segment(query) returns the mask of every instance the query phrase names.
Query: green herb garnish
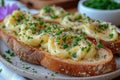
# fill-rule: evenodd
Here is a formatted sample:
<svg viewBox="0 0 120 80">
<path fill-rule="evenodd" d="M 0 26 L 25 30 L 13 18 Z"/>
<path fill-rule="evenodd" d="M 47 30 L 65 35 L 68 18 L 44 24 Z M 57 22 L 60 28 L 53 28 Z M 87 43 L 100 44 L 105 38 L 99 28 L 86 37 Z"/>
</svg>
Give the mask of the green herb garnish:
<svg viewBox="0 0 120 80">
<path fill-rule="evenodd" d="M 7 61 L 10 63 L 12 63 L 11 59 L 6 55 L 4 54 L 1 56 Z"/>
<path fill-rule="evenodd" d="M 39 22 L 40 25 L 43 25 L 44 23 L 41 19 Z"/>
<path fill-rule="evenodd" d="M 32 71 L 33 73 L 37 73 L 37 69 L 36 71 L 33 67 Z"/>
<path fill-rule="evenodd" d="M 12 52 L 9 50 L 4 51 L 11 56 L 14 56 L 14 52 Z"/>
<path fill-rule="evenodd" d="M 58 16 L 54 14 L 50 15 L 50 17 L 54 19 L 58 18 Z"/>
<path fill-rule="evenodd" d="M 6 28 L 5 24 L 4 26 L 3 24 L 2 28 Z"/>
<path fill-rule="evenodd" d="M 112 37 L 113 39 L 113 34 L 112 33 L 110 34 L 109 35 L 110 40 Z"/>
<path fill-rule="evenodd" d="M 32 67 L 25 65 L 23 65 L 23 68 L 28 70 L 29 69 Z"/>
<path fill-rule="evenodd" d="M 43 9 L 46 11 L 44 12 L 51 12 L 53 10 L 49 7 L 51 6 L 46 5 Z"/>
<path fill-rule="evenodd" d="M 83 51 L 87 48 L 85 47 L 83 47 L 82 46 L 81 51 Z"/>
<path fill-rule="evenodd" d="M 5 51 L 5 52 L 9 54 L 11 51 L 9 49 Z"/>
<path fill-rule="evenodd" d="M 33 37 L 29 36 L 28 35 L 27 39 L 33 39 Z"/>
<path fill-rule="evenodd" d="M 83 4 L 88 7 L 96 9 L 107 10 L 111 10 L 120 9 L 120 3 L 115 2 L 114 0 L 86 0 Z"/>
<path fill-rule="evenodd" d="M 98 48 L 103 48 L 105 46 L 99 42 L 97 44 Z"/>
<path fill-rule="evenodd" d="M 72 54 L 72 57 L 74 58 L 78 57 L 77 56 L 76 52 Z"/>
<path fill-rule="evenodd" d="M 68 44 L 64 43 L 62 47 L 64 48 L 64 49 L 68 47 Z"/>
<path fill-rule="evenodd" d="M 72 44 L 73 46 L 77 46 L 78 44 L 77 40 L 76 42 L 75 40 Z"/>
<path fill-rule="evenodd" d="M 107 24 L 99 24 L 98 28 L 99 27 L 102 31 L 103 30 L 107 29 L 109 25 Z"/>
<path fill-rule="evenodd" d="M 59 30 L 59 31 L 54 34 L 56 35 L 60 35 L 62 32 L 62 30 Z"/>
<path fill-rule="evenodd" d="M 41 39 L 40 44 L 44 42 L 44 40 L 42 40 Z"/>
<path fill-rule="evenodd" d="M 54 76 L 53 72 L 51 75 L 52 76 Z"/>
</svg>

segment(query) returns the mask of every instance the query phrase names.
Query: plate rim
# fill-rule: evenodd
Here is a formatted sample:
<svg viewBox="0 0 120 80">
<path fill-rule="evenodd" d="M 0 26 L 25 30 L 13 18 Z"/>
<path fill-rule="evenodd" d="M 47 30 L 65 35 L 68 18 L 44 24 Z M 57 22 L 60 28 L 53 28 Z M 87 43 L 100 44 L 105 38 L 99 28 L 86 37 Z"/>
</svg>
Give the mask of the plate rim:
<svg viewBox="0 0 120 80">
<path fill-rule="evenodd" d="M 29 71 L 19 68 L 16 66 L 6 61 L 1 55 L 1 52 L 0 55 L 0 61 L 9 68 L 13 70 L 18 74 L 23 76 L 29 78 L 28 76 L 30 75 L 30 76 L 34 75 L 35 78 L 37 76 L 38 77 L 47 79 L 48 77 L 48 79 L 60 79 L 67 80 L 65 79 L 74 80 L 72 79 L 78 80 L 83 79 L 84 80 L 88 80 L 88 78 L 91 79 L 99 79 L 97 78 L 108 76 L 117 74 L 117 75 L 112 77 L 113 78 L 120 76 L 120 70 L 120 69 L 118 69 L 112 72 L 100 75 L 87 77 L 70 77 L 72 78 L 68 77 L 63 77 L 65 78 L 61 77 L 57 77 L 53 76 L 55 77 L 49 76 L 48 75 L 47 78 L 46 78 L 44 77 L 46 76 L 41 76 L 36 74 L 37 73 L 32 73 Z M 19 74 L 22 73 L 24 74 Z M 32 65 L 34 65 L 33 63 Z M 30 64 L 31 64 L 31 63 L 30 62 Z M 119 73 L 119 74 L 118 74 L 118 73 Z"/>
<path fill-rule="evenodd" d="M 22 69 L 13 64 L 12 64 L 5 60 L 2 56 L 3 53 L 1 53 L 2 50 L 0 50 L 0 60 L 2 63 L 12 70 L 14 70 L 16 73 L 25 77 L 32 78 L 28 76 L 30 76 L 34 75 L 33 78 L 34 80 L 34 78 L 38 80 L 38 77 L 40 79 L 41 78 L 48 79 L 52 79 L 65 80 L 74 80 L 72 79 L 77 80 L 89 80 L 98 79 L 102 77 L 105 78 L 103 77 L 108 77 L 108 79 L 112 79 L 117 77 L 120 76 L 120 68 L 116 70 L 115 71 L 100 75 L 87 77 L 77 77 L 71 76 L 73 77 L 65 76 L 67 77 L 62 77 L 56 76 L 58 77 L 54 76 L 47 76 L 47 78 L 45 76 L 41 76 L 35 73 L 33 73 L 29 71 Z M 6 45 L 4 46 L 8 48 L 8 47 L 0 38 L 0 43 Z M 0 47 L 3 47 L 1 44 Z M 20 58 L 18 56 L 15 57 Z M 36 64 L 31 64 L 33 65 L 34 65 Z M 27 61 L 22 61 L 25 62 Z M 30 64 L 32 63 L 28 63 Z M 40 64 L 39 66 L 41 66 Z M 112 76 L 113 75 L 115 76 Z"/>
</svg>

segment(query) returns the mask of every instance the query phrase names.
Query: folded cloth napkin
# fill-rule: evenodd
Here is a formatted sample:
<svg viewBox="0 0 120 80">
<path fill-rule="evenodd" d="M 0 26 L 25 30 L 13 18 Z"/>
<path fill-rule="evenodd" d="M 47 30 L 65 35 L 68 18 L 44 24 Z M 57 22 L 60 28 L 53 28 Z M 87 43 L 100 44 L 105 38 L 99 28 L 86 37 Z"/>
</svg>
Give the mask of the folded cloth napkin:
<svg viewBox="0 0 120 80">
<path fill-rule="evenodd" d="M 27 79 L 26 79 L 21 76 L 17 74 L 13 71 L 7 68 L 4 64 L 0 62 L 0 70 L 2 70 L 0 73 L 0 80 L 29 80 Z M 3 0 L 5 1 L 5 5 L 9 5 L 8 4 L 10 5 L 14 3 L 15 3 L 19 6 L 17 7 L 20 7 L 21 10 L 29 12 L 33 14 L 37 13 L 40 11 L 33 9 L 29 9 L 24 5 L 17 0 Z"/>
</svg>

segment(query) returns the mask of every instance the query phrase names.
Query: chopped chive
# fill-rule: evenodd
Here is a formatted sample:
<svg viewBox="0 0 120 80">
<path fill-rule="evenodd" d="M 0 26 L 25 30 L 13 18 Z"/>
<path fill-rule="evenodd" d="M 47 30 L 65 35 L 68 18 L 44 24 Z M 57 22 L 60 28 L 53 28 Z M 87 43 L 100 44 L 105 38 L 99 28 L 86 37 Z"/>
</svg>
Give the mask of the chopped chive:
<svg viewBox="0 0 120 80">
<path fill-rule="evenodd" d="M 72 44 L 73 46 L 77 46 L 78 44 L 77 40 L 76 42 L 75 40 Z"/>
<path fill-rule="evenodd" d="M 78 57 L 77 56 L 76 52 L 72 54 L 72 57 L 74 58 Z"/>
<path fill-rule="evenodd" d="M 29 69 L 32 67 L 25 65 L 24 64 L 23 68 L 28 70 Z"/>
<path fill-rule="evenodd" d="M 33 37 L 29 36 L 28 35 L 27 39 L 33 39 Z"/>
<path fill-rule="evenodd" d="M 54 34 L 56 35 L 60 35 L 62 32 L 62 30 L 59 30 L 59 31 Z"/>
<path fill-rule="evenodd" d="M 19 61 L 23 61 L 23 58 L 22 57 L 18 58 L 21 60 Z"/>
<path fill-rule="evenodd" d="M 5 24 L 4 26 L 3 24 L 2 28 L 6 28 Z"/>
<path fill-rule="evenodd" d="M 10 53 L 10 50 L 9 49 L 4 52 L 9 53 Z"/>
<path fill-rule="evenodd" d="M 84 51 L 86 47 L 82 47 L 81 50 Z"/>
<path fill-rule="evenodd" d="M 32 71 L 33 73 L 37 73 L 37 69 L 36 71 L 33 67 Z"/>
<path fill-rule="evenodd" d="M 97 44 L 98 48 L 103 48 L 105 46 L 99 42 Z"/>
<path fill-rule="evenodd" d="M 67 35 L 65 33 L 62 38 L 63 41 L 66 41 Z"/>
<path fill-rule="evenodd" d="M 110 34 L 109 35 L 110 40 L 112 37 L 113 39 L 113 34 L 112 33 Z"/>
<path fill-rule="evenodd" d="M 45 41 L 41 40 L 40 43 L 43 43 Z"/>
<path fill-rule="evenodd" d="M 99 28 L 103 30 L 107 29 L 109 25 L 107 24 L 99 24 Z"/>
<path fill-rule="evenodd" d="M 91 48 L 92 47 L 88 47 L 87 52 L 89 52 Z"/>
<path fill-rule="evenodd" d="M 73 28 L 71 27 L 68 29 L 73 30 Z"/>
<path fill-rule="evenodd" d="M 62 44 L 64 45 L 62 46 L 64 49 L 68 47 L 68 44 L 64 43 L 66 44 Z"/>
<path fill-rule="evenodd" d="M 69 17 L 66 18 L 70 21 L 71 21 L 71 18 Z"/>
<path fill-rule="evenodd" d="M 11 59 L 6 55 L 4 54 L 1 56 L 7 61 L 10 63 L 12 63 Z"/>
<path fill-rule="evenodd" d="M 52 76 L 54 76 L 53 72 L 51 75 Z"/>
<path fill-rule="evenodd" d="M 43 9 L 46 11 L 44 12 L 51 12 L 53 10 L 49 7 L 51 6 L 46 5 Z"/>
<path fill-rule="evenodd" d="M 57 37 L 56 39 L 57 43 L 60 39 L 60 37 Z"/>
<path fill-rule="evenodd" d="M 44 23 L 41 19 L 39 23 L 41 25 L 43 25 Z"/>
<path fill-rule="evenodd" d="M 59 17 L 54 14 L 50 15 L 50 17 L 54 19 L 58 18 Z"/>
<path fill-rule="evenodd" d="M 12 53 L 11 51 L 10 56 L 14 56 L 15 55 L 13 51 Z"/>
</svg>

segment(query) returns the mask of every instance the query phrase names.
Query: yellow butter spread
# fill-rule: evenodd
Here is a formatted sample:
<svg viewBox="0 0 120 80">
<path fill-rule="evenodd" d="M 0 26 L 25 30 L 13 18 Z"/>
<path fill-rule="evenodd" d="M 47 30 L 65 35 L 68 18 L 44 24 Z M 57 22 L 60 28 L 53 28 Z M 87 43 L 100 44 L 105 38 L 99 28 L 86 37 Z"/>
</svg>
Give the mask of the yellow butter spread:
<svg viewBox="0 0 120 80">
<path fill-rule="evenodd" d="M 40 12 L 39 16 L 47 20 L 51 20 L 54 21 L 52 20 L 59 22 L 62 17 L 68 14 L 68 12 L 66 12 L 63 8 L 54 6 L 48 7 L 50 6 L 47 6 L 43 7 L 40 11 Z"/>
<path fill-rule="evenodd" d="M 115 26 L 110 24 L 110 23 L 105 22 L 101 22 L 97 20 L 94 20 L 84 15 L 77 13 L 69 13 L 69 14 L 62 16 L 62 18 L 58 21 L 53 18 L 52 21 L 55 21 L 60 22 L 58 23 L 62 25 L 66 28 L 71 28 L 75 30 L 81 30 L 87 34 L 87 36 L 92 37 L 98 40 L 110 41 L 114 41 L 118 40 L 118 33 Z M 39 14 L 42 16 L 39 17 L 41 17 L 48 20 L 46 17 L 46 16 L 41 15 L 42 14 L 46 14 L 50 16 L 50 14 L 55 14 L 53 13 L 48 14 L 48 12 L 45 12 L 45 8 L 41 9 L 41 10 Z M 52 9 L 55 8 L 55 12 L 61 12 L 61 11 L 65 13 L 66 13 L 68 12 L 62 11 L 64 9 L 57 9 L 57 7 L 53 6 L 55 7 L 52 7 L 46 6 Z M 61 13 L 59 14 L 57 14 L 57 16 L 61 16 L 63 14 Z M 44 10 L 44 13 L 43 12 Z"/>
<path fill-rule="evenodd" d="M 53 24 L 46 22 L 43 21 L 39 18 L 37 18 L 30 14 L 25 12 L 19 11 L 14 11 L 13 13 L 9 15 L 5 18 L 3 23 L 6 27 L 4 28 L 5 30 L 10 32 L 15 35 L 16 35 L 17 39 L 22 42 L 28 45 L 35 47 L 40 47 L 40 49 L 46 50 L 48 52 L 52 55 L 58 57 L 67 59 L 80 60 L 88 58 L 93 58 L 95 57 L 97 53 L 97 49 L 95 45 L 87 39 L 84 33 L 85 32 L 73 30 L 72 28 L 65 28 L 64 26 L 57 24 Z"/>
</svg>

